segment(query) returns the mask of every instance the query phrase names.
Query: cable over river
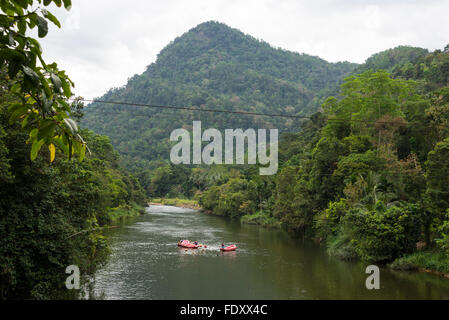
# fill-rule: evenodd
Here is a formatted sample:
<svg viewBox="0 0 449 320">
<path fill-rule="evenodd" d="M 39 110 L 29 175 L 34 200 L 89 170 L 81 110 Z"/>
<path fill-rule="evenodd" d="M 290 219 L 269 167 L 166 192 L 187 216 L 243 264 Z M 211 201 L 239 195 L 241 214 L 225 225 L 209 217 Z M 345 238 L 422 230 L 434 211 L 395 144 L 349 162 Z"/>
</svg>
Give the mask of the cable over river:
<svg viewBox="0 0 449 320">
<path fill-rule="evenodd" d="M 251 225 L 242 225 L 238 222 L 188 209 L 165 206 L 151 206 L 146 214 L 119 228 L 109 230 L 107 234 L 111 241 L 112 252 L 109 263 L 96 273 L 95 294 L 103 294 L 105 299 L 449 299 L 449 280 L 428 274 L 419 273 L 394 272 L 384 268 L 380 269 L 380 290 L 368 290 L 365 286 L 366 276 L 365 272 L 366 264 L 345 262 L 329 256 L 324 249 L 314 244 L 295 239 L 285 231 L 267 229 Z M 176 246 L 180 239 L 198 240 L 200 244 L 206 244 L 208 248 L 192 249 L 182 249 Z M 221 253 L 218 249 L 223 241 L 227 245 L 235 243 L 238 247 L 237 251 Z"/>
</svg>

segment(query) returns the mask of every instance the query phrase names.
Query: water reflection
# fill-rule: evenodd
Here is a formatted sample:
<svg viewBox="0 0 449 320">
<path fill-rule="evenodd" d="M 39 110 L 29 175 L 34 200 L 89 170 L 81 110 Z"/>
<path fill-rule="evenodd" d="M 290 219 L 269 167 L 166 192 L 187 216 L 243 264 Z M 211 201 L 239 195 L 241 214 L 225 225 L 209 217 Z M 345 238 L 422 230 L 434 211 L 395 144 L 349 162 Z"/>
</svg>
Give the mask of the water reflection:
<svg viewBox="0 0 449 320">
<path fill-rule="evenodd" d="M 108 235 L 112 242 L 112 253 L 109 263 L 97 273 L 96 293 L 105 292 L 105 299 L 449 299 L 449 280 L 425 274 L 394 272 L 381 268 L 381 290 L 366 290 L 365 285 L 365 265 L 358 263 L 348 263 L 332 258 L 321 248 L 312 243 L 298 241 L 282 230 L 269 230 L 255 226 L 244 225 L 221 218 L 201 213 L 194 210 L 159 206 L 149 208 L 148 213 L 130 224 L 108 231 Z M 192 249 L 179 248 L 176 243 L 182 239 L 197 240 L 202 244 L 206 244 L 208 248 Z M 238 250 L 230 252 L 220 252 L 220 248 L 223 243 L 237 243 Z"/>
</svg>

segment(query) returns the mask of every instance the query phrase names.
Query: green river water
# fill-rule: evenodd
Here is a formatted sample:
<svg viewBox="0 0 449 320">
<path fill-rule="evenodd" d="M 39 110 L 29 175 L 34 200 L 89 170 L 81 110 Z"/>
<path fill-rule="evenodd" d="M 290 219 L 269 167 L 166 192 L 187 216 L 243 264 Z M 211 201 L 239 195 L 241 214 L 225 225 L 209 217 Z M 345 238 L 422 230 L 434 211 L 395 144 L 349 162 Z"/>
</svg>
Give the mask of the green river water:
<svg viewBox="0 0 449 320">
<path fill-rule="evenodd" d="M 380 290 L 368 290 L 365 286 L 365 264 L 344 262 L 329 256 L 324 249 L 315 244 L 301 241 L 281 230 L 273 230 L 251 225 L 242 225 L 238 222 L 192 210 L 165 206 L 151 206 L 146 214 L 118 228 L 109 230 L 108 235 L 111 241 L 112 252 L 109 262 L 96 274 L 95 293 L 107 299 L 449 299 L 449 280 L 428 274 L 418 273 L 394 272 L 385 268 L 380 269 Z M 183 239 L 196 240 L 207 245 L 206 249 L 189 250 L 177 248 L 177 241 Z M 236 243 L 238 249 L 234 252 L 220 253 L 218 249 L 223 241 L 226 245 Z"/>
</svg>

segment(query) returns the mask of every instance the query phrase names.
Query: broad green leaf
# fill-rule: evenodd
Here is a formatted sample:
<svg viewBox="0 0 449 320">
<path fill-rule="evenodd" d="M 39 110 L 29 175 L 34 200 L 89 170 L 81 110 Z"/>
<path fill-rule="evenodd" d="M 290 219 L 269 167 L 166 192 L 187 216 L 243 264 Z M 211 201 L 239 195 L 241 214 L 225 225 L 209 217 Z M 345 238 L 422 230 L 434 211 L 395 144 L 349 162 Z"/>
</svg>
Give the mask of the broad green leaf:
<svg viewBox="0 0 449 320">
<path fill-rule="evenodd" d="M 28 107 L 22 106 L 14 111 L 9 119 L 9 124 L 12 125 L 22 116 L 26 114 L 28 111 Z"/>
<path fill-rule="evenodd" d="M 27 27 L 26 20 L 23 19 L 18 22 L 18 30 L 20 34 L 25 35 L 25 34 Z"/>
<path fill-rule="evenodd" d="M 39 76 L 34 70 L 27 66 L 23 66 L 23 70 L 26 75 L 26 77 L 27 75 L 35 86 L 39 85 Z"/>
<path fill-rule="evenodd" d="M 32 161 L 34 161 L 36 158 L 39 151 L 44 143 L 44 140 L 35 140 L 32 145 L 31 150 L 31 154 L 30 156 Z"/>
<path fill-rule="evenodd" d="M 71 0 L 63 0 L 64 5 L 65 9 L 69 11 L 70 10 L 72 5 Z"/>
<path fill-rule="evenodd" d="M 31 139 L 35 140 L 34 139 L 36 138 L 38 131 L 38 129 L 36 128 L 32 130 L 31 129 L 30 135 L 29 135 Z"/>
<path fill-rule="evenodd" d="M 21 84 L 19 83 L 14 84 L 12 87 L 11 85 L 10 92 L 16 93 L 19 93 L 21 90 Z"/>
<path fill-rule="evenodd" d="M 10 78 L 15 78 L 15 77 L 19 71 L 20 70 L 20 66 L 21 62 L 15 59 L 9 61 L 8 70 L 8 74 Z"/>
<path fill-rule="evenodd" d="M 57 75 L 53 74 L 51 74 L 51 80 L 55 87 L 58 92 L 60 92 L 61 88 L 62 88 L 62 84 L 60 79 Z"/>
<path fill-rule="evenodd" d="M 73 149 L 73 153 L 71 154 L 77 154 L 77 153 L 79 154 L 80 153 L 81 143 L 78 141 L 77 140 L 73 140 L 73 145 L 72 143 Z"/>
<path fill-rule="evenodd" d="M 22 128 L 25 128 L 26 127 L 28 123 L 30 118 L 35 114 L 31 113 L 30 114 L 26 116 L 22 122 Z"/>
<path fill-rule="evenodd" d="M 29 26 L 32 30 L 37 24 L 37 17 L 38 15 L 34 12 L 29 15 L 28 27 Z"/>
<path fill-rule="evenodd" d="M 8 112 L 12 113 L 13 112 L 19 108 L 24 106 L 22 105 L 24 104 L 19 103 L 15 103 L 11 105 L 8 108 Z"/>
<path fill-rule="evenodd" d="M 47 99 L 44 95 L 43 100 L 42 111 L 45 113 L 51 112 L 50 111 L 53 104 L 53 100 L 49 99 Z"/>
<path fill-rule="evenodd" d="M 53 133 L 56 126 L 56 124 L 54 121 L 50 120 L 43 120 L 45 121 L 41 127 L 40 128 L 37 137 L 38 141 L 39 140 L 47 138 L 51 138 L 53 137 Z"/>
<path fill-rule="evenodd" d="M 80 149 L 79 154 L 79 162 L 82 162 L 85 156 L 86 150 L 86 145 L 83 144 Z"/>
<path fill-rule="evenodd" d="M 37 16 L 36 21 L 37 19 L 38 32 L 38 36 L 41 38 L 45 37 L 47 35 L 48 31 L 48 24 L 47 20 L 38 15 Z"/>
<path fill-rule="evenodd" d="M 16 0 L 16 3 L 22 7 L 22 8 L 26 9 L 28 7 L 28 3 L 27 0 Z"/>
<path fill-rule="evenodd" d="M 27 38 L 27 39 L 30 44 L 32 48 L 32 50 L 35 49 L 36 53 L 42 53 L 42 48 L 39 42 L 35 39 L 31 38 Z"/>
<path fill-rule="evenodd" d="M 68 150 L 69 160 L 71 160 L 73 151 L 72 146 L 72 141 L 74 140 L 68 140 L 69 147 Z"/>
<path fill-rule="evenodd" d="M 42 12 L 44 16 L 45 17 L 52 22 L 57 26 L 60 28 L 61 28 L 61 25 L 58 19 L 52 14 L 48 11 L 44 9 L 43 11 L 42 9 Z"/>
<path fill-rule="evenodd" d="M 25 62 L 26 58 L 25 54 L 22 52 L 15 50 L 7 48 L 1 48 L 0 51 L 0 59 L 4 59 L 9 61 L 13 60 L 17 60 L 20 64 L 21 63 Z"/>
<path fill-rule="evenodd" d="M 70 98 L 72 94 L 71 91 L 70 87 L 70 83 L 65 79 L 61 79 L 61 77 L 60 76 L 61 84 L 63 89 L 64 95 L 67 97 L 65 98 Z"/>
<path fill-rule="evenodd" d="M 64 144 L 63 139 L 61 136 L 58 136 L 54 138 L 53 141 L 65 154 L 68 154 L 68 145 Z"/>
</svg>

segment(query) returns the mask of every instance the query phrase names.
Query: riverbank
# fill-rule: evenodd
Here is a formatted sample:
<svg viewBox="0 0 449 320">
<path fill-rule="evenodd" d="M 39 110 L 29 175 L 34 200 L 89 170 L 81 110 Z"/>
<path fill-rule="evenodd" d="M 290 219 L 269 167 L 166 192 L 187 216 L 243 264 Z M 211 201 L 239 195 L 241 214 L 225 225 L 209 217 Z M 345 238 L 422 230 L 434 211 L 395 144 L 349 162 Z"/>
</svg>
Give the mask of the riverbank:
<svg viewBox="0 0 449 320">
<path fill-rule="evenodd" d="M 443 252 L 427 251 L 419 251 L 411 254 L 397 259 L 390 264 L 389 267 L 394 270 L 403 271 L 412 271 L 428 273 L 447 278 L 449 278 L 449 254 Z"/>
<path fill-rule="evenodd" d="M 119 207 L 109 209 L 108 213 L 107 211 L 108 224 L 113 224 L 118 222 L 122 222 L 128 219 L 132 218 L 137 217 L 145 213 L 145 208 L 142 206 L 135 203 L 131 203 L 130 205 L 119 206 Z"/>
<path fill-rule="evenodd" d="M 213 211 L 203 209 L 196 200 L 175 198 L 153 198 L 149 205 L 152 206 L 165 205 L 191 209 L 203 211 L 205 213 L 215 215 Z M 257 225 L 267 228 L 280 228 L 281 226 L 279 221 L 274 218 L 260 212 L 258 212 L 251 215 L 247 215 L 240 217 L 240 222 L 244 224 L 248 224 Z"/>
<path fill-rule="evenodd" d="M 439 276 L 449 278 L 449 254 L 441 251 L 417 251 L 399 258 L 386 265 L 390 269 L 396 271 L 421 272 Z M 343 261 L 354 261 L 359 260 L 359 258 L 353 247 L 347 242 L 347 239 L 336 237 L 336 238 L 328 240 L 326 244 L 328 254 L 337 258 Z"/>
<path fill-rule="evenodd" d="M 158 205 L 164 205 L 173 206 L 197 210 L 202 210 L 201 206 L 200 206 L 196 200 L 185 199 L 173 198 L 153 198 L 151 202 L 149 202 L 150 207 L 151 206 Z"/>
<path fill-rule="evenodd" d="M 281 228 L 281 224 L 278 220 L 273 217 L 272 217 L 265 213 L 259 211 L 253 214 L 247 215 L 242 216 L 240 219 L 241 223 L 246 224 L 258 225 L 267 228 Z"/>
</svg>

